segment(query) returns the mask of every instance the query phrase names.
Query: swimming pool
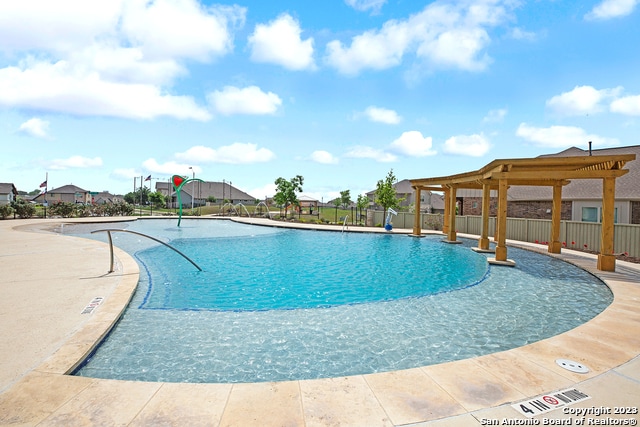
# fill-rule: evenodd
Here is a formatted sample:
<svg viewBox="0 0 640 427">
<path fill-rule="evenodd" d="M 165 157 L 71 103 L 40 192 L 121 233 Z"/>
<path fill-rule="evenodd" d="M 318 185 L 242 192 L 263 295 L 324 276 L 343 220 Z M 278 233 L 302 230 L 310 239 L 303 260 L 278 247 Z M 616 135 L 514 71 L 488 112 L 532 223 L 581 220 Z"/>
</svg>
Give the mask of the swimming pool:
<svg viewBox="0 0 640 427">
<path fill-rule="evenodd" d="M 553 258 L 510 247 L 510 257 L 518 261 L 515 268 L 488 267 L 485 256 L 469 250 L 476 242 L 467 241 L 460 245 L 441 244 L 441 235 L 418 239 L 395 235 L 286 230 L 214 220 L 186 220 L 178 230 L 174 220 L 147 220 L 130 223 L 131 228 L 156 237 L 163 235 L 202 266 L 206 273 L 199 276 L 192 266 L 167 249 L 123 233 L 114 234 L 115 243 L 134 255 L 142 267 L 138 291 L 120 322 L 90 360 L 77 371 L 76 375 L 104 378 L 178 382 L 254 382 L 329 377 L 403 369 L 471 357 L 516 347 L 564 332 L 592 318 L 609 304 L 613 298 L 607 287 L 589 273 Z M 274 292 L 262 292 L 271 297 L 290 284 L 303 284 L 314 291 L 300 298 L 247 299 L 237 304 L 237 298 L 214 298 L 194 307 L 200 293 L 219 295 L 228 283 L 247 293 L 249 281 L 258 288 L 276 284 Z M 177 297 L 176 293 L 194 280 L 209 276 L 217 279 L 208 288 L 200 281 L 196 287 L 201 290 Z M 339 279 L 348 292 L 337 295 L 317 295 L 320 288 Z M 282 271 L 292 270 L 296 262 L 305 268 L 285 278 Z M 455 268 L 446 267 L 443 258 L 459 257 Z M 444 288 L 432 286 L 439 276 L 446 278 Z M 253 271 L 261 257 L 272 263 Z M 85 225 L 64 232 L 85 234 Z M 284 270 L 271 265 L 280 256 Z M 368 292 L 352 292 L 356 283 Z M 438 250 L 446 251 L 446 257 L 439 259 Z M 379 288 L 389 289 L 391 293 L 381 292 Z"/>
</svg>

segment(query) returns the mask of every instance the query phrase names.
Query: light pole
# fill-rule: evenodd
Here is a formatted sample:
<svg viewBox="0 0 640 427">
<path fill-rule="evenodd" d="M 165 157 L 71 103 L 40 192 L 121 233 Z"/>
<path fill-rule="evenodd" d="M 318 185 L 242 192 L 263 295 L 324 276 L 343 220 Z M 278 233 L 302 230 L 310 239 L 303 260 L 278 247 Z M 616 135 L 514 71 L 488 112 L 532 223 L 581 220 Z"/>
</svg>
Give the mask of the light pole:
<svg viewBox="0 0 640 427">
<path fill-rule="evenodd" d="M 191 212 L 193 215 L 194 204 L 194 200 L 195 194 L 194 190 L 195 180 L 195 169 L 194 171 L 193 167 L 189 167 L 190 170 L 192 170 L 192 192 L 191 196 L 192 200 L 191 207 L 192 212 Z"/>
</svg>

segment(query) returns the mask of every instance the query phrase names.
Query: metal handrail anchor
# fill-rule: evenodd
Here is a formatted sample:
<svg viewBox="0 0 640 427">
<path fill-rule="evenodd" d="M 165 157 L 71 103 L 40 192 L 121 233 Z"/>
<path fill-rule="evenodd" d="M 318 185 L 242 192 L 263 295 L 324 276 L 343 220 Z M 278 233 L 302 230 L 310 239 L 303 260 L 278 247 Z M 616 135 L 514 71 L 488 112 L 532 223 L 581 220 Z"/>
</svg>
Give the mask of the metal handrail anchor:
<svg viewBox="0 0 640 427">
<path fill-rule="evenodd" d="M 98 232 L 107 232 L 108 236 L 109 243 L 110 249 L 110 268 L 108 274 L 114 272 L 114 258 L 113 243 L 112 239 L 111 232 L 125 232 L 135 234 L 144 237 L 148 238 L 161 244 L 171 249 L 179 254 L 187 260 L 193 265 L 200 271 L 202 270 L 196 263 L 183 253 L 177 249 L 166 243 L 158 239 L 148 235 L 134 231 L 130 230 L 120 229 L 103 229 L 91 231 L 91 235 Z"/>
</svg>

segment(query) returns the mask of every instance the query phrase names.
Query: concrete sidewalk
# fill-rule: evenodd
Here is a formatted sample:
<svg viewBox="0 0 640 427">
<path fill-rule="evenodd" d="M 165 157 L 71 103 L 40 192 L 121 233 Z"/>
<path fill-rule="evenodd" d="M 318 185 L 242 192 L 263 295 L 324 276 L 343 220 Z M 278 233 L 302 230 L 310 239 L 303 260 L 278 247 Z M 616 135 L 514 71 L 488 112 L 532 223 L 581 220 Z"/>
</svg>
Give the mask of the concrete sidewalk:
<svg viewBox="0 0 640 427">
<path fill-rule="evenodd" d="M 591 398 L 569 408 L 609 407 L 613 413 L 587 416 L 599 421 L 640 420 L 639 414 L 613 414 L 616 407 L 638 408 L 640 396 L 640 266 L 621 262 L 616 273 L 597 272 L 594 257 L 565 250 L 561 257 L 596 274 L 610 286 L 615 296 L 613 304 L 590 322 L 560 335 L 521 348 L 460 361 L 394 372 L 327 379 L 251 384 L 178 384 L 104 380 L 64 375 L 72 370 L 111 327 L 129 301 L 138 281 L 138 266 L 130 256 L 116 248 L 116 271 L 108 276 L 109 248 L 100 242 L 36 231 L 40 226 L 54 227 L 62 220 L 0 220 L 0 425 L 52 426 L 57 425 L 173 425 L 208 426 L 295 425 L 306 426 L 477 425 L 500 424 L 505 420 L 517 422 L 554 420 L 576 424 L 584 416 L 556 410 L 529 419 L 511 405 L 545 394 L 573 387 Z M 588 374 L 577 374 L 559 367 L 554 361 L 559 358 L 575 360 L 592 368 Z M 84 310 L 98 297 L 103 299 L 94 309 Z M 274 224 L 261 219 L 263 225 Z M 404 234 L 410 230 L 393 230 Z"/>
</svg>

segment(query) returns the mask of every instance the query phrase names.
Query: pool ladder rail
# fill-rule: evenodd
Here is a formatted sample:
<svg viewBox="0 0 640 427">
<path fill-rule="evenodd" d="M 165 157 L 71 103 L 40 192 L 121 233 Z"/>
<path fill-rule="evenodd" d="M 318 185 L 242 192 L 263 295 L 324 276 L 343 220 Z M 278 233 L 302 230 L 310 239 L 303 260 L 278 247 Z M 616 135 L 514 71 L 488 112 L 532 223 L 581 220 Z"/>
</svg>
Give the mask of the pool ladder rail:
<svg viewBox="0 0 640 427">
<path fill-rule="evenodd" d="M 347 222 L 349 216 L 347 214 L 344 218 L 342 229 L 342 232 L 344 232 L 345 228 L 346 227 L 348 231 L 348 227 Z"/>
<path fill-rule="evenodd" d="M 183 253 L 177 249 L 166 243 L 158 239 L 148 235 L 134 231 L 130 230 L 120 229 L 103 229 L 91 231 L 91 235 L 98 232 L 107 232 L 108 236 L 109 243 L 110 249 L 110 267 L 108 273 L 114 272 L 114 260 L 113 243 L 111 233 L 114 232 L 125 232 L 134 234 L 148 238 L 161 244 L 171 249 L 179 254 L 186 259 L 200 271 L 203 271 L 196 263 Z"/>
</svg>

